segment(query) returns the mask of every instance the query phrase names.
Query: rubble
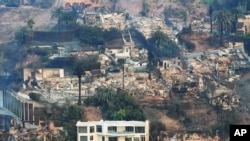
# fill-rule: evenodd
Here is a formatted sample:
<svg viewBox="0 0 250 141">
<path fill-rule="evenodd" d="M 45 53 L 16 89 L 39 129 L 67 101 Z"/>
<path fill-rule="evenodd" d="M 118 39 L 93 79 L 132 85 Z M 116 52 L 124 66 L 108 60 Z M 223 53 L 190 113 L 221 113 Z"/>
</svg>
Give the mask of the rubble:
<svg viewBox="0 0 250 141">
<path fill-rule="evenodd" d="M 175 134 L 171 133 L 174 135 L 170 135 L 172 134 L 168 132 L 164 132 L 162 131 L 159 137 L 159 140 L 162 141 L 218 141 L 221 139 L 217 136 L 213 137 L 207 135 L 205 136 L 195 132 L 187 133 L 184 131 L 182 131 L 178 133 L 173 133 Z"/>
<path fill-rule="evenodd" d="M 17 129 L 19 128 L 12 127 L 9 132 L 9 136 L 8 140 L 22 140 L 27 141 L 31 139 L 31 138 L 35 138 L 37 140 L 44 140 L 44 141 L 48 140 L 53 140 L 62 139 L 62 137 L 59 132 L 59 131 L 63 131 L 63 127 L 55 127 L 54 122 L 51 121 L 47 123 L 48 122 L 43 121 L 39 121 L 39 125 L 36 128 L 32 129 L 28 129 L 28 130 L 21 128 Z"/>
<path fill-rule="evenodd" d="M 162 73 L 162 77 L 165 79 L 170 86 L 167 90 L 168 92 L 172 91 L 176 93 L 184 93 L 188 95 L 192 95 L 198 97 L 202 93 L 206 91 L 206 96 L 211 99 L 213 105 L 221 105 L 224 110 L 230 110 L 238 106 L 239 98 L 238 96 L 232 94 L 233 89 L 229 87 L 225 84 L 229 83 L 238 78 L 237 71 L 241 69 L 249 68 L 249 57 L 245 54 L 244 49 L 242 43 L 229 43 L 229 47 L 227 48 L 215 50 L 210 50 L 203 52 L 192 53 L 184 55 L 182 58 L 163 59 L 159 62 L 158 67 Z M 211 87 L 214 87 L 214 90 L 211 90 Z M 224 97 L 223 94 L 227 94 Z M 227 103 L 224 101 L 227 100 Z"/>
</svg>

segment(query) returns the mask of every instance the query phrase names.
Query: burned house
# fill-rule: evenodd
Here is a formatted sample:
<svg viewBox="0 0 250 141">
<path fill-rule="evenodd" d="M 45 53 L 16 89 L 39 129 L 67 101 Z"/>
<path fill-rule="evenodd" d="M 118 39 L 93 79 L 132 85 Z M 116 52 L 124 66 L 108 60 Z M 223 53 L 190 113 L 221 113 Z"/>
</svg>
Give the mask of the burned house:
<svg viewBox="0 0 250 141">
<path fill-rule="evenodd" d="M 99 13 L 91 11 L 86 11 L 83 18 L 83 21 L 85 25 L 96 26 L 100 26 L 102 23 L 102 15 Z"/>
<path fill-rule="evenodd" d="M 99 5 L 101 0 L 63 0 L 63 6 L 66 6 L 68 4 L 72 5 L 76 3 L 77 4 L 83 4 L 88 5 L 86 4 L 95 5 Z"/>
<path fill-rule="evenodd" d="M 238 19 L 237 28 L 237 34 L 241 34 L 245 35 L 249 33 L 250 33 L 250 15 L 245 15 L 245 18 L 242 18 Z"/>
<path fill-rule="evenodd" d="M 62 78 L 64 77 L 64 69 L 56 68 L 38 68 L 40 69 L 32 68 L 24 68 L 23 73 L 23 75 L 24 81 L 29 79 L 33 79 L 37 80 L 37 81 L 46 79 L 47 78 L 53 78 L 57 77 Z"/>
<path fill-rule="evenodd" d="M 170 58 L 164 58 L 160 59 L 159 63 L 158 61 L 158 66 L 160 69 L 164 69 L 164 70 L 168 69 L 172 67 L 176 67 L 181 69 L 182 65 L 182 62 L 180 58 L 179 57 L 177 58 L 168 59 Z"/>
</svg>

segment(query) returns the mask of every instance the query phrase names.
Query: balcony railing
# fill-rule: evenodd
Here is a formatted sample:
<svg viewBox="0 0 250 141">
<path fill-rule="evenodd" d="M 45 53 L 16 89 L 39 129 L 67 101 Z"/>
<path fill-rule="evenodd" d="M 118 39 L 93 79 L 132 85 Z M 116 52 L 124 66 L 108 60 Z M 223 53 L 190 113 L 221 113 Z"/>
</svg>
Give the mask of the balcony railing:
<svg viewBox="0 0 250 141">
<path fill-rule="evenodd" d="M 108 130 L 108 133 L 111 134 L 134 134 L 134 131 L 118 131 Z"/>
</svg>

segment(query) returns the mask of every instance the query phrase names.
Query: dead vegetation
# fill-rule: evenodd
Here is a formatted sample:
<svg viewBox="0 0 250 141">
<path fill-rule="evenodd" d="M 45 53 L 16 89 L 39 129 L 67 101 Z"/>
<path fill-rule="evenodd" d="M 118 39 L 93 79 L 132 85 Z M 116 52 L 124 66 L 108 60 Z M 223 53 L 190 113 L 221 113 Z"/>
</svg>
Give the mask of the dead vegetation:
<svg viewBox="0 0 250 141">
<path fill-rule="evenodd" d="M 142 106 L 147 118 L 152 121 L 157 120 L 161 121 L 166 127 L 167 130 L 172 132 L 185 130 L 186 131 L 193 131 L 200 130 L 209 131 L 212 127 L 216 125 L 216 113 L 213 107 L 204 99 L 198 99 L 194 97 L 177 93 L 173 95 L 171 99 L 162 97 L 163 96 L 144 96 L 143 98 L 139 98 L 136 100 L 140 99 L 139 101 Z M 172 106 L 170 105 L 174 105 L 174 107 Z"/>
<path fill-rule="evenodd" d="M 89 107 L 84 107 L 84 111 L 83 115 L 84 113 L 83 117 L 84 117 L 86 121 L 100 121 L 102 119 L 102 115 L 100 109 L 98 107 L 88 106 Z"/>
<path fill-rule="evenodd" d="M 215 38 L 217 37 L 212 37 L 211 34 L 208 33 L 194 32 L 192 33 L 191 33 L 183 35 L 184 39 L 185 39 L 195 44 L 195 48 L 193 52 L 192 50 L 193 53 L 206 51 L 210 49 L 215 49 L 220 47 L 219 42 L 219 40 Z"/>
<path fill-rule="evenodd" d="M 169 130 L 167 131 L 176 131 L 183 130 L 184 127 L 183 126 L 178 120 L 174 119 L 173 119 L 169 117 L 163 112 L 159 110 L 153 108 L 147 107 L 142 108 L 144 109 L 146 116 L 149 120 L 156 121 L 160 121 L 167 127 L 165 128 Z"/>
<path fill-rule="evenodd" d="M 56 23 L 56 19 L 51 19 L 51 9 L 42 9 L 30 7 L 24 7 L 20 6 L 22 7 L 14 8 L 2 7 L 0 13 L 1 20 L 0 23 L 1 28 L 0 33 L 0 43 L 5 42 L 12 40 L 14 40 L 14 38 L 16 31 L 17 31 L 23 27 L 27 26 L 27 23 L 26 23 L 28 19 L 33 19 L 34 23 L 35 22 L 34 26 L 34 30 L 47 30 L 53 27 Z"/>
</svg>

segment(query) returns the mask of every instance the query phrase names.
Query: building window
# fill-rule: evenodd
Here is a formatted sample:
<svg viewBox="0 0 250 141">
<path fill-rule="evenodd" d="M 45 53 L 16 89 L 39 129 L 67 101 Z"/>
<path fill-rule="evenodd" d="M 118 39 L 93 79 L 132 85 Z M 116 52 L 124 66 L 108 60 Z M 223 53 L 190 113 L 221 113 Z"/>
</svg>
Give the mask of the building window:
<svg viewBox="0 0 250 141">
<path fill-rule="evenodd" d="M 135 133 L 145 133 L 145 127 L 135 127 Z"/>
<path fill-rule="evenodd" d="M 108 132 L 117 132 L 117 127 L 115 126 L 109 126 L 108 128 Z"/>
<path fill-rule="evenodd" d="M 130 138 L 126 137 L 125 140 L 126 141 L 132 141 L 132 138 Z"/>
<path fill-rule="evenodd" d="M 145 141 L 145 136 L 141 136 L 141 141 Z"/>
<path fill-rule="evenodd" d="M 102 141 L 105 141 L 105 137 L 103 135 L 102 137 Z"/>
<path fill-rule="evenodd" d="M 80 136 L 80 141 L 88 141 L 88 140 L 87 136 Z"/>
<path fill-rule="evenodd" d="M 79 133 L 87 133 L 87 127 L 79 127 Z"/>
<path fill-rule="evenodd" d="M 118 141 L 118 138 L 116 137 L 109 137 L 109 141 Z"/>
<path fill-rule="evenodd" d="M 134 137 L 134 141 L 140 141 L 140 138 L 138 137 Z"/>
<path fill-rule="evenodd" d="M 96 126 L 97 132 L 102 133 L 102 126 L 100 125 L 98 125 Z"/>
<path fill-rule="evenodd" d="M 93 140 L 93 136 L 90 136 L 90 140 Z"/>
<path fill-rule="evenodd" d="M 95 131 L 94 126 L 90 126 L 90 133 L 94 133 Z"/>
<path fill-rule="evenodd" d="M 132 126 L 126 126 L 126 132 L 134 132 L 134 127 Z"/>
</svg>

